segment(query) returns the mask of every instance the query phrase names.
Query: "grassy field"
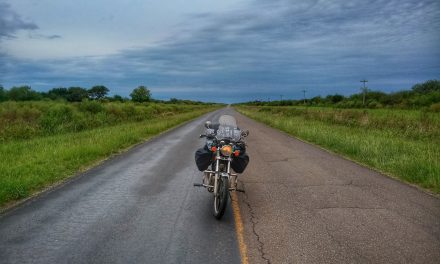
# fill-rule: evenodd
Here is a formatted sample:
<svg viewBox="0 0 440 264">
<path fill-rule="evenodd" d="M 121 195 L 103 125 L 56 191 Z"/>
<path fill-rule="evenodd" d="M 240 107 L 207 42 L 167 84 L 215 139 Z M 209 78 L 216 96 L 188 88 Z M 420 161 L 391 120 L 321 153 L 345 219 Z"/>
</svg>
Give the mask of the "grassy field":
<svg viewBox="0 0 440 264">
<path fill-rule="evenodd" d="M 28 197 L 34 193 L 63 180 L 111 155 L 147 139 L 183 122 L 187 121 L 217 108 L 219 106 L 163 105 L 138 105 L 130 103 L 116 103 L 100 104 L 98 112 L 81 109 L 85 104 L 32 102 L 34 103 L 6 103 L 0 104 L 0 206 Z"/>
<path fill-rule="evenodd" d="M 18 102 L 9 102 L 0 103 L 0 142 L 15 139 L 29 139 L 41 136 L 45 136 L 73 132 L 78 132 L 96 128 L 116 125 L 124 123 L 145 121 L 157 117 L 164 117 L 179 113 L 189 112 L 206 107 L 202 105 L 169 104 L 149 103 L 144 104 L 128 102 L 120 103 L 122 102 L 101 103 L 96 101 L 84 101 L 80 103 L 73 103 L 50 101 Z"/>
<path fill-rule="evenodd" d="M 294 136 L 341 154 L 366 165 L 380 170 L 410 183 L 416 184 L 440 194 L 440 114 L 414 110 L 391 110 L 383 109 L 373 110 L 302 107 L 262 107 L 240 106 L 236 110 L 250 117 L 286 132 Z"/>
</svg>

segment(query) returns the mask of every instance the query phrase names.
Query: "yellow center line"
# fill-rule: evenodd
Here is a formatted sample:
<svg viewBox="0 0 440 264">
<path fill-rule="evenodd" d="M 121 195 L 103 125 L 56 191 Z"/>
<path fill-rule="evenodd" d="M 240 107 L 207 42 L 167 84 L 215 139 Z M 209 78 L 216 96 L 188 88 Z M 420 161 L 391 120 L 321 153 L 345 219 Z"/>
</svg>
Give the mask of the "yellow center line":
<svg viewBox="0 0 440 264">
<path fill-rule="evenodd" d="M 235 220 L 235 227 L 238 241 L 240 254 L 241 258 L 241 263 L 244 264 L 248 264 L 247 246 L 246 245 L 244 239 L 244 229 L 242 219 L 238 202 L 238 198 L 236 193 L 232 191 L 232 204 L 233 212 Z"/>
</svg>

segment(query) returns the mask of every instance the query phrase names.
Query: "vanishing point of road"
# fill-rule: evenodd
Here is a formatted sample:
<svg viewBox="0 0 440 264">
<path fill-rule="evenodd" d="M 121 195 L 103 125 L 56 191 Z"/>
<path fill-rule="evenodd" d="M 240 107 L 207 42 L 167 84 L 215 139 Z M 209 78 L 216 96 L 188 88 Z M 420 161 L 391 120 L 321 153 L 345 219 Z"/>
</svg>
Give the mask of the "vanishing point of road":
<svg viewBox="0 0 440 264">
<path fill-rule="evenodd" d="M 440 263 L 440 199 L 434 196 L 292 137 L 242 116 L 230 108 L 225 108 L 194 120 L 110 159 L 98 166 L 49 191 L 43 193 L 0 215 L 0 263 Z M 247 193 L 233 196 L 239 209 L 234 211 L 229 206 L 221 222 L 212 217 L 212 196 L 205 189 L 193 187 L 193 183 L 202 181 L 194 162 L 194 151 L 205 143 L 197 136 L 203 132 L 205 120 L 216 120 L 222 114 L 233 114 L 241 128 L 249 129 L 248 150 L 251 161 L 245 173 L 240 176 L 240 183 Z"/>
</svg>

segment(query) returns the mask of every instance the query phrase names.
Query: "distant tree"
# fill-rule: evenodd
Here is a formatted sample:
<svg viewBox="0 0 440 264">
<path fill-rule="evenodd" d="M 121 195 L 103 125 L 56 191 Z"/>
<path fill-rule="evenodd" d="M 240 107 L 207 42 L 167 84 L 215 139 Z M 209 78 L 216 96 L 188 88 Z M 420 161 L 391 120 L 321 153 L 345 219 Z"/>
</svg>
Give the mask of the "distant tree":
<svg viewBox="0 0 440 264">
<path fill-rule="evenodd" d="M 179 103 L 179 100 L 176 98 L 170 98 L 169 102 L 173 104 L 175 104 Z"/>
<path fill-rule="evenodd" d="M 134 89 L 130 95 L 130 96 L 134 102 L 146 102 L 150 101 L 151 97 L 151 93 L 149 89 L 144 86 L 139 86 L 138 88 Z"/>
<path fill-rule="evenodd" d="M 7 99 L 6 92 L 3 87 L 4 86 L 0 85 L 0 102 L 8 100 Z"/>
<path fill-rule="evenodd" d="M 330 95 L 326 96 L 326 100 L 331 103 L 337 103 L 343 100 L 344 100 L 345 97 L 342 95 L 337 94 L 333 95 Z"/>
<path fill-rule="evenodd" d="M 30 86 L 21 86 L 19 87 L 14 87 L 10 89 L 7 93 L 9 99 L 11 100 L 18 101 L 22 101 L 37 100 L 41 99 L 41 95 L 37 92 L 33 90 L 32 90 Z"/>
<path fill-rule="evenodd" d="M 399 107 L 407 106 L 407 103 L 409 99 L 415 97 L 416 93 L 412 91 L 404 90 L 405 91 L 400 91 L 388 94 L 381 99 L 380 101 L 383 105 L 394 106 L 401 106 Z"/>
<path fill-rule="evenodd" d="M 69 93 L 68 89 L 63 87 L 58 87 L 60 88 L 54 88 L 48 91 L 48 93 L 47 93 L 49 98 L 54 100 L 59 99 L 63 99 L 67 100 L 69 95 Z"/>
<path fill-rule="evenodd" d="M 421 84 L 417 84 L 412 87 L 412 89 L 414 92 L 424 94 L 437 91 L 440 92 L 440 80 L 429 80 Z"/>
<path fill-rule="evenodd" d="M 124 100 L 125 99 L 121 96 L 116 94 L 117 95 L 115 95 L 109 99 L 112 101 L 116 101 L 123 102 Z"/>
<path fill-rule="evenodd" d="M 83 99 L 88 98 L 88 93 L 86 89 L 79 87 L 69 87 L 68 90 L 67 100 L 70 102 L 81 102 Z"/>
<path fill-rule="evenodd" d="M 320 96 L 316 96 L 310 99 L 310 100 L 312 104 L 314 104 L 318 105 L 322 103 L 323 102 L 323 98 Z"/>
<path fill-rule="evenodd" d="M 109 91 L 110 90 L 106 87 L 102 85 L 97 85 L 99 86 L 94 86 L 90 89 L 88 91 L 89 97 L 92 99 L 97 99 L 97 100 L 101 99 L 105 97 Z"/>
<path fill-rule="evenodd" d="M 368 98 L 370 99 L 374 99 L 378 101 L 382 100 L 383 99 L 387 96 L 387 94 L 383 92 L 379 91 L 369 91 L 368 94 Z"/>
</svg>

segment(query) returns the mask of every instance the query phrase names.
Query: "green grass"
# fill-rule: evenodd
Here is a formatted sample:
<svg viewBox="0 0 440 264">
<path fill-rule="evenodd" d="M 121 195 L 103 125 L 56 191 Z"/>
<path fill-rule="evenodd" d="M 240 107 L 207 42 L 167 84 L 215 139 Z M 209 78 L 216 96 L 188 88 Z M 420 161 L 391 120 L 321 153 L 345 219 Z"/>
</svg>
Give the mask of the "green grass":
<svg viewBox="0 0 440 264">
<path fill-rule="evenodd" d="M 202 109 L 208 106 L 198 105 L 170 104 L 156 103 L 110 102 L 86 101 L 78 103 L 71 103 L 54 101 L 14 102 L 0 102 L 0 142 L 18 139 L 29 139 L 41 136 L 46 136 L 72 132 L 78 132 L 96 128 L 116 125 L 124 123 L 145 121 L 158 116 L 165 117 L 178 113 L 190 112 L 198 109 Z"/>
<path fill-rule="evenodd" d="M 236 107 L 240 112 L 250 117 L 286 132 L 294 136 L 341 154 L 366 165 L 372 167 L 410 183 L 416 184 L 440 194 L 440 113 L 427 113 L 415 110 L 364 110 L 321 108 L 267 107 Z"/>
<path fill-rule="evenodd" d="M 104 126 L 77 132 L 60 133 L 48 136 L 39 136 L 28 139 L 22 139 L 8 140 L 0 143 L 0 206 L 28 197 L 34 193 L 63 180 L 111 155 L 147 139 L 183 122 L 187 121 L 215 109 L 215 106 L 204 106 L 203 108 L 198 107 L 179 114 L 178 109 L 172 114 L 167 114 L 165 118 L 158 116 L 143 121 L 123 123 L 111 126 Z"/>
</svg>

